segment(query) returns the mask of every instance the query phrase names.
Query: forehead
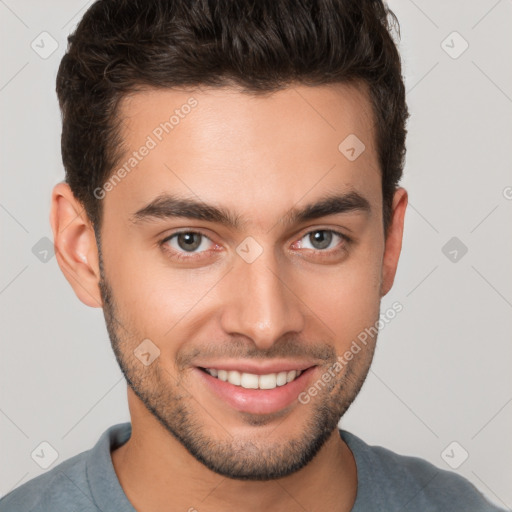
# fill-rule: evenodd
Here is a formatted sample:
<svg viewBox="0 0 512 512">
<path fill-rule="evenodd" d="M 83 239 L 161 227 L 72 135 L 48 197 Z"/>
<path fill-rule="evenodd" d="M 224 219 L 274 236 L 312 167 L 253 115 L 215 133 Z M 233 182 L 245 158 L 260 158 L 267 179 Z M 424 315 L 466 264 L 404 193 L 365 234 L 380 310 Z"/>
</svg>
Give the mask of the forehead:
<svg viewBox="0 0 512 512">
<path fill-rule="evenodd" d="M 233 87 L 182 89 L 148 89 L 125 96 L 120 103 L 119 116 L 123 138 L 130 145 L 136 145 L 141 132 L 154 134 L 158 139 L 159 126 L 170 121 L 173 137 L 179 136 L 179 131 L 193 131 L 197 145 L 213 142 L 215 135 L 230 135 L 220 142 L 238 144 L 240 139 L 257 138 L 262 144 L 267 141 L 266 134 L 270 137 L 281 134 L 284 139 L 274 140 L 273 146 L 294 134 L 302 133 L 310 137 L 316 132 L 321 136 L 327 131 L 337 132 L 338 139 L 349 133 L 357 133 L 367 146 L 372 144 L 374 122 L 368 88 L 364 81 L 353 84 L 339 84 L 310 87 L 302 85 L 291 86 L 278 91 L 261 94 L 247 93 Z M 163 137 L 170 133 L 164 130 Z"/>
<path fill-rule="evenodd" d="M 248 94 L 235 88 L 150 89 L 129 95 L 120 104 L 121 135 L 125 152 L 113 171 L 124 166 L 123 180 L 107 195 L 106 201 L 114 203 L 128 216 L 145 203 L 166 192 L 199 199 L 210 204 L 220 203 L 251 214 L 251 205 L 266 208 L 258 215 L 279 215 L 278 208 L 285 208 L 330 191 L 356 190 L 362 192 L 372 203 L 380 200 L 380 173 L 375 145 L 374 122 L 368 92 L 364 85 L 309 86 L 298 85 L 265 95 Z"/>
</svg>

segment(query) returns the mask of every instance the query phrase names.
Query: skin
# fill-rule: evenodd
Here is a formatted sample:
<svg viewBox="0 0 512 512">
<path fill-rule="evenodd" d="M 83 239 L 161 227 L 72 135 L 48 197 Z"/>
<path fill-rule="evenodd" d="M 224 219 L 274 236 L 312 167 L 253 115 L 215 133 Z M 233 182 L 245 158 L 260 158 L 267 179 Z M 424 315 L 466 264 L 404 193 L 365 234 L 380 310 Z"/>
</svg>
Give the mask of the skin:
<svg viewBox="0 0 512 512">
<path fill-rule="evenodd" d="M 100 254 L 92 227 L 80 204 L 64 182 L 53 189 L 51 219 L 58 263 L 80 300 L 91 307 L 103 307 L 112 346 L 126 379 L 133 434 L 126 444 L 112 452 L 113 465 L 127 497 L 138 511 L 184 510 L 212 511 L 225 509 L 250 511 L 350 510 L 356 498 L 357 474 L 354 457 L 337 432 L 337 423 L 357 395 L 370 367 L 376 336 L 306 405 L 298 401 L 274 414 L 240 413 L 213 394 L 199 377 L 195 365 L 206 360 L 283 361 L 290 357 L 316 363 L 310 382 L 315 383 L 363 331 L 379 320 L 380 300 L 392 287 L 401 249 L 407 193 L 403 188 L 396 189 L 388 237 L 383 232 L 381 180 L 368 92 L 364 86 L 337 85 L 316 87 L 294 86 L 260 98 L 232 88 L 184 90 L 148 90 L 125 97 L 120 110 L 126 154 L 140 147 L 155 128 L 192 96 L 199 103 L 125 178 L 104 196 Z M 214 222 L 184 218 L 156 219 L 134 224 L 133 214 L 164 191 L 229 209 L 248 221 L 239 231 Z M 314 202 L 328 193 L 355 190 L 370 202 L 371 212 L 353 211 L 327 216 L 290 226 L 278 221 L 290 210 Z M 175 238 L 163 245 L 158 243 L 178 231 L 200 232 L 207 237 L 192 253 Z M 352 132 L 367 146 L 355 161 L 349 161 L 337 147 Z M 147 367 L 132 353 L 144 339 L 151 339 L 161 354 Z M 235 250 L 250 235 L 264 251 L 253 263 L 247 263 Z M 335 230 L 352 238 L 350 244 L 335 236 L 326 249 L 319 249 L 309 234 Z M 177 260 L 171 250 L 186 256 L 189 260 Z"/>
</svg>

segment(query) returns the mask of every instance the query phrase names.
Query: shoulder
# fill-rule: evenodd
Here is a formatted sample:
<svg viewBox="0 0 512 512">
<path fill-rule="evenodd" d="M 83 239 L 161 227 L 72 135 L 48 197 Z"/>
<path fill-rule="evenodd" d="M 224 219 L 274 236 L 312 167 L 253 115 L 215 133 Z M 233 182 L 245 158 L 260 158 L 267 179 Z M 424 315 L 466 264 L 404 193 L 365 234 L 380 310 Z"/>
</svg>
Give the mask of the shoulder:
<svg viewBox="0 0 512 512">
<path fill-rule="evenodd" d="M 122 423 L 111 426 L 98 439 L 95 446 L 72 457 L 62 462 L 50 470 L 38 476 L 16 488 L 0 499 L 0 512 L 97 512 L 103 508 L 98 500 L 104 503 L 114 499 L 124 506 L 123 510 L 129 509 L 127 501 L 117 480 L 112 464 L 110 453 L 111 449 L 123 443 L 131 436 L 131 423 Z"/>
<path fill-rule="evenodd" d="M 96 510 L 96 508 L 87 508 L 87 490 L 82 490 L 84 482 L 86 457 L 89 451 L 85 451 L 66 460 L 47 472 L 34 478 L 18 487 L 0 499 L 0 512 L 35 512 L 51 510 L 55 512 L 70 510 L 70 504 L 81 507 L 77 510 Z"/>
<path fill-rule="evenodd" d="M 474 512 L 497 512 L 502 510 L 488 501 L 478 489 L 469 481 L 456 473 L 439 468 L 427 461 L 417 457 L 401 455 L 381 446 L 371 446 L 350 432 L 340 430 L 340 434 L 351 450 L 355 458 L 358 474 L 358 494 L 356 505 L 360 500 L 364 507 L 378 504 L 387 510 L 444 511 L 462 510 Z"/>
</svg>

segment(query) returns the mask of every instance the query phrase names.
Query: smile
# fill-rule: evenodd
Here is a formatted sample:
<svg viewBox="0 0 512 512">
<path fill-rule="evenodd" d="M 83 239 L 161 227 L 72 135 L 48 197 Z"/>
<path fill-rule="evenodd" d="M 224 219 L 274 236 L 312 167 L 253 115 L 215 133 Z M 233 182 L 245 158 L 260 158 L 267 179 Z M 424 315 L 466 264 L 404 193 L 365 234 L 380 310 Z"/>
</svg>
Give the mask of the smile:
<svg viewBox="0 0 512 512">
<path fill-rule="evenodd" d="M 213 377 L 225 382 L 247 389 L 261 389 L 266 390 L 273 389 L 279 386 L 283 386 L 293 381 L 301 375 L 302 371 L 298 370 L 283 371 L 278 373 L 273 373 L 262 375 L 253 374 L 234 370 L 229 371 L 220 369 L 210 368 L 203 368 L 201 369 Z"/>
<path fill-rule="evenodd" d="M 303 367 L 302 369 L 281 371 L 274 373 L 253 373 L 230 369 L 207 368 L 199 366 L 195 368 L 196 375 L 215 400 L 219 400 L 230 408 L 242 412 L 257 414 L 268 414 L 277 412 L 291 406 L 296 402 L 299 394 L 307 388 L 317 372 L 318 366 Z"/>
</svg>

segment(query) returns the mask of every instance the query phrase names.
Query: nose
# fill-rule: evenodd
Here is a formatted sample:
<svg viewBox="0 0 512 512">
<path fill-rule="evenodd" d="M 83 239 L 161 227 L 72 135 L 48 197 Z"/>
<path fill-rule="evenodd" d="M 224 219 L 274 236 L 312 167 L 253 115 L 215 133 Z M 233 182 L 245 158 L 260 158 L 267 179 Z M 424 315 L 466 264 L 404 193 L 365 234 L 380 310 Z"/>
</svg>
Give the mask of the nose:
<svg viewBox="0 0 512 512">
<path fill-rule="evenodd" d="M 248 263 L 239 257 L 235 262 L 234 267 L 228 275 L 228 280 L 223 284 L 229 288 L 225 290 L 227 298 L 221 316 L 221 323 L 225 333 L 243 335 L 250 338 L 257 347 L 263 350 L 269 348 L 285 334 L 302 332 L 304 325 L 303 303 L 295 292 L 290 272 L 285 272 L 280 268 L 271 250 L 265 250 L 261 256 L 252 263 Z"/>
</svg>

